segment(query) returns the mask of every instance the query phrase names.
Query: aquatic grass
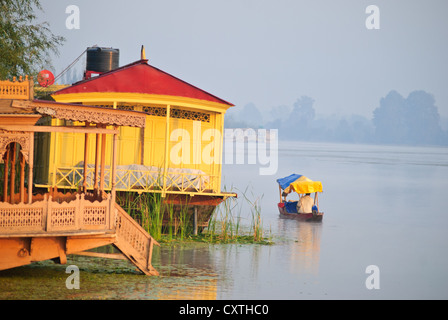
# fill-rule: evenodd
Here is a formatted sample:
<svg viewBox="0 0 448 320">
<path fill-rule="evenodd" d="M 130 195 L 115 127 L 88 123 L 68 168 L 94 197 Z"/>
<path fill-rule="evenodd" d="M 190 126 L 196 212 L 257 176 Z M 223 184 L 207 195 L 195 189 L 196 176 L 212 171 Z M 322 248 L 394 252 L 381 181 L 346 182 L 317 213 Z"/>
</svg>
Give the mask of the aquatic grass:
<svg viewBox="0 0 448 320">
<path fill-rule="evenodd" d="M 164 210 L 161 194 L 157 193 L 144 193 L 139 196 L 141 212 L 142 224 L 143 228 L 150 233 L 152 237 L 157 240 L 161 239 L 162 233 Z"/>
<path fill-rule="evenodd" d="M 235 206 L 235 202 L 233 198 L 228 198 L 219 205 L 217 207 L 211 217 L 209 221 L 208 227 L 204 233 L 208 239 L 212 242 L 216 242 L 218 240 L 225 242 L 235 238 L 238 234 L 239 228 L 239 218 L 237 224 L 232 214 L 232 210 Z"/>
<path fill-rule="evenodd" d="M 257 198 L 253 201 L 248 198 L 246 193 L 242 193 L 245 199 L 251 206 L 250 210 L 252 219 L 251 222 L 251 226 L 250 228 L 255 241 L 258 241 L 263 238 L 263 226 L 261 216 L 261 207 L 260 203 L 263 196 L 260 197 L 262 198 Z"/>
<path fill-rule="evenodd" d="M 169 203 L 166 207 L 169 219 L 169 220 L 167 228 L 168 232 L 168 240 L 169 238 L 170 242 L 177 233 L 177 224 L 174 223 L 174 205 L 171 203 Z M 174 230 L 174 234 L 173 232 Z"/>
<path fill-rule="evenodd" d="M 193 232 L 190 221 L 189 208 L 188 203 L 184 203 L 180 202 L 179 221 L 178 227 L 177 230 L 176 235 L 179 235 L 181 241 L 182 240 L 183 240 L 189 235 Z"/>
<path fill-rule="evenodd" d="M 241 198 L 229 198 L 224 201 L 216 208 L 215 212 L 210 220 L 208 227 L 200 237 L 195 238 L 200 241 L 207 241 L 210 243 L 249 243 L 272 244 L 272 236 L 265 237 L 263 227 L 261 215 L 261 198 L 257 198 L 252 201 L 247 194 L 247 187 Z M 242 224 L 246 218 L 242 217 L 243 207 L 249 205 L 249 210 L 250 214 L 248 218 L 249 226 Z"/>
<path fill-rule="evenodd" d="M 180 202 L 176 207 L 173 203 L 164 201 L 161 193 L 146 193 L 126 192 L 116 197 L 119 204 L 148 232 L 159 242 L 168 243 L 187 242 L 192 241 L 214 243 L 251 243 L 272 244 L 272 237 L 265 235 L 261 213 L 261 201 L 263 196 L 255 197 L 252 192 L 249 196 L 248 186 L 246 190 L 238 192 L 242 197 L 229 197 L 216 207 L 208 222 L 208 226 L 200 233 L 195 236 L 192 222 L 193 208 L 186 202 Z"/>
</svg>

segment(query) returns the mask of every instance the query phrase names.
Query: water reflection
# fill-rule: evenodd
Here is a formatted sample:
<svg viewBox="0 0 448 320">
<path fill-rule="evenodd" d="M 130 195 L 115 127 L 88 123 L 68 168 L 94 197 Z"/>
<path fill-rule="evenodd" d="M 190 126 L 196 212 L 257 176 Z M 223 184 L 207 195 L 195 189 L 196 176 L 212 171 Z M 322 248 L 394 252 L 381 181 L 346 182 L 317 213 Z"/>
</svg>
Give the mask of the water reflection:
<svg viewBox="0 0 448 320">
<path fill-rule="evenodd" d="M 278 221 L 278 227 L 279 233 L 294 237 L 293 241 L 289 241 L 285 244 L 290 252 L 289 259 L 290 272 L 293 274 L 303 274 L 318 275 L 319 271 L 320 247 L 322 228 L 322 222 L 305 222 L 281 217 Z"/>
<path fill-rule="evenodd" d="M 170 300 L 189 299 L 194 300 L 198 299 L 203 300 L 216 299 L 217 295 L 217 286 L 218 276 L 215 270 L 210 248 L 208 244 L 188 244 L 190 245 L 168 246 L 160 248 L 154 260 L 154 265 L 158 266 L 160 270 L 160 277 L 164 286 L 158 289 L 157 299 Z"/>
</svg>

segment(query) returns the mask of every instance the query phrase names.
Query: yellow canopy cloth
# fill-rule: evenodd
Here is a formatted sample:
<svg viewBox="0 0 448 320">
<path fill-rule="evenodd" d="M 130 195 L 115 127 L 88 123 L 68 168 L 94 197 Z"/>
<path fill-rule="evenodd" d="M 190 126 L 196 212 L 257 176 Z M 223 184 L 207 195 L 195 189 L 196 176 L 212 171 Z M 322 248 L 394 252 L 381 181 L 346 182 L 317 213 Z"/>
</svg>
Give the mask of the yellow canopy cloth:
<svg viewBox="0 0 448 320">
<path fill-rule="evenodd" d="M 293 174 L 289 176 L 278 180 L 277 181 L 281 187 L 287 193 L 294 191 L 300 194 L 319 192 L 322 192 L 322 183 L 319 181 L 313 181 L 305 176 L 301 175 Z"/>
<path fill-rule="evenodd" d="M 300 194 L 312 193 L 317 192 L 322 192 L 322 183 L 319 181 L 313 181 L 309 180 L 311 181 L 296 181 L 292 183 L 291 183 L 290 187 L 296 192 Z"/>
</svg>

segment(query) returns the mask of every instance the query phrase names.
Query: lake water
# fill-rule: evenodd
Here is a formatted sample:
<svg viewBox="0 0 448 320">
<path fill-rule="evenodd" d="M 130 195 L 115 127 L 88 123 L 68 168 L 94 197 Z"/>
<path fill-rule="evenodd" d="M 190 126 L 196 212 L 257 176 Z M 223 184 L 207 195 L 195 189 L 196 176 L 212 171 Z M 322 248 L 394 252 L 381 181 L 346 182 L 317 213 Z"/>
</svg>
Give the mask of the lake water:
<svg viewBox="0 0 448 320">
<path fill-rule="evenodd" d="M 288 142 L 279 143 L 279 166 L 276 176 L 259 176 L 259 165 L 223 165 L 223 173 L 227 190 L 232 186 L 240 195 L 245 189 L 249 198 L 260 198 L 263 229 L 274 240 L 274 245 L 194 244 L 155 248 L 153 264 L 160 273 L 160 277 L 148 277 L 135 273 L 132 265 L 126 261 L 105 260 L 82 257 L 69 257 L 68 264 L 78 265 L 81 271 L 80 289 L 68 290 L 64 284 L 67 277 L 64 266 L 46 262 L 0 272 L 0 299 L 214 299 L 245 300 L 274 299 L 448 299 L 448 293 L 448 192 L 448 148 L 385 146 Z M 322 181 L 324 191 L 319 197 L 320 208 L 325 214 L 322 223 L 312 223 L 280 218 L 277 209 L 279 194 L 276 179 L 292 173 L 302 174 L 312 179 Z M 366 284 L 367 278 L 374 275 L 379 288 L 367 289 Z M 366 267 L 377 266 L 374 274 L 366 273 Z M 243 205 L 242 216 L 249 215 Z"/>
<path fill-rule="evenodd" d="M 448 266 L 448 148 L 380 146 L 284 142 L 279 145 L 279 168 L 276 177 L 256 175 L 258 168 L 240 168 L 236 165 L 226 168 L 227 176 L 237 177 L 240 186 L 250 181 L 255 194 L 264 194 L 262 206 L 264 221 L 271 226 L 274 234 L 284 236 L 287 240 L 271 247 L 238 249 L 234 256 L 246 257 L 236 264 L 240 267 L 230 270 L 234 286 L 219 293 L 218 298 L 303 299 L 448 299 L 448 278 L 445 273 Z M 280 219 L 276 207 L 279 197 L 278 187 L 275 182 L 275 178 L 286 176 L 292 173 L 302 174 L 312 179 L 322 181 L 324 190 L 319 199 L 320 209 L 325 212 L 323 222 L 319 224 Z M 372 264 L 378 267 L 380 288 L 368 290 L 365 283 L 368 276 L 365 269 Z"/>
</svg>

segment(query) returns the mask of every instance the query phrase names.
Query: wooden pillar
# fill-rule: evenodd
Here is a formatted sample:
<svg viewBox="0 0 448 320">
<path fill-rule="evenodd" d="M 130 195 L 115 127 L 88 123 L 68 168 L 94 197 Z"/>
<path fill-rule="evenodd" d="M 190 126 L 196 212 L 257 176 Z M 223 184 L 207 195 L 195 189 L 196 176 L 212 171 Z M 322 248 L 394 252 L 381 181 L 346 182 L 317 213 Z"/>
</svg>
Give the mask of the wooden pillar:
<svg viewBox="0 0 448 320">
<path fill-rule="evenodd" d="M 194 206 L 194 216 L 193 225 L 194 231 L 194 235 L 197 235 L 198 233 L 198 210 L 197 206 Z"/>
<path fill-rule="evenodd" d="M 112 149 L 112 158 L 111 175 L 110 179 L 111 183 L 111 193 L 113 198 L 115 197 L 116 179 L 116 175 L 117 155 L 117 146 L 118 134 L 113 134 Z"/>
<path fill-rule="evenodd" d="M 34 156 L 34 132 L 30 132 L 30 139 L 29 148 L 28 163 L 29 167 L 28 178 L 28 203 L 31 204 L 32 202 L 32 198 L 33 180 L 33 176 Z"/>
<path fill-rule="evenodd" d="M 16 144 L 14 141 L 11 145 L 10 151 L 11 153 L 11 166 L 10 185 L 10 203 L 12 204 L 14 203 L 14 199 L 15 179 L 15 171 L 16 151 Z"/>
<path fill-rule="evenodd" d="M 167 188 L 166 183 L 168 171 L 169 159 L 169 152 L 170 132 L 170 105 L 167 105 L 166 116 L 166 127 L 165 144 L 164 165 L 163 178 L 163 182 L 162 197 L 165 197 Z"/>
<path fill-rule="evenodd" d="M 89 140 L 89 134 L 87 133 L 85 133 L 84 150 L 84 159 L 83 178 L 83 191 L 84 193 L 87 192 L 87 180 L 88 164 L 88 160 Z M 89 125 L 89 123 L 87 121 L 85 125 L 87 128 Z"/>
<path fill-rule="evenodd" d="M 52 191 L 56 186 L 57 166 L 58 165 L 59 157 L 59 150 L 58 146 L 59 142 L 59 137 L 60 133 L 56 132 L 50 134 L 54 135 L 54 149 L 53 168 L 52 187 Z M 54 119 L 55 123 L 54 126 L 59 126 L 60 122 L 59 123 L 59 119 Z"/>
<path fill-rule="evenodd" d="M 29 99 L 30 101 L 34 100 L 34 82 L 32 76 L 29 81 Z"/>
<path fill-rule="evenodd" d="M 114 211 L 115 213 L 116 191 L 116 176 L 117 154 L 117 146 L 118 134 L 113 134 L 112 149 L 113 147 L 112 153 L 112 157 L 111 174 L 110 178 L 111 184 L 111 195 L 110 212 L 110 216 L 109 223 L 111 224 L 110 228 L 116 227 L 115 226 L 115 220 L 116 222 L 115 216 L 113 216 Z"/>
<path fill-rule="evenodd" d="M 22 153 L 20 153 L 19 157 L 21 170 L 20 175 L 20 202 L 23 203 L 25 202 L 25 159 Z"/>
<path fill-rule="evenodd" d="M 102 135 L 101 150 L 101 160 L 100 179 L 100 192 L 102 192 L 104 191 L 104 187 L 105 169 L 105 158 L 106 140 L 106 134 L 103 133 Z"/>
<path fill-rule="evenodd" d="M 140 129 L 140 149 L 141 155 L 140 160 L 140 164 L 142 165 L 146 164 L 144 163 L 145 153 L 145 128 L 143 127 L 141 128 Z"/>
<path fill-rule="evenodd" d="M 96 194 L 98 190 L 98 186 L 99 162 L 100 150 L 99 146 L 100 142 L 100 134 L 97 133 L 96 136 L 96 140 L 95 151 L 96 149 L 95 156 L 95 163 L 94 182 L 94 190 Z"/>
<path fill-rule="evenodd" d="M 218 166 L 218 181 L 216 185 L 214 187 L 214 191 L 217 192 L 221 192 L 222 174 L 223 153 L 224 137 L 225 132 L 224 129 L 224 121 L 225 117 L 224 113 L 220 113 L 221 121 L 221 126 L 219 131 L 221 132 L 221 138 L 219 142 L 220 144 L 219 150 L 219 154 L 220 160 Z M 214 168 L 218 165 L 214 161 L 213 168 Z"/>
<path fill-rule="evenodd" d="M 3 201 L 6 202 L 8 201 L 8 177 L 10 152 L 10 148 L 8 144 L 6 151 L 6 153 L 4 157 L 4 182 L 3 189 L 4 195 L 3 193 L 4 198 Z"/>
</svg>

